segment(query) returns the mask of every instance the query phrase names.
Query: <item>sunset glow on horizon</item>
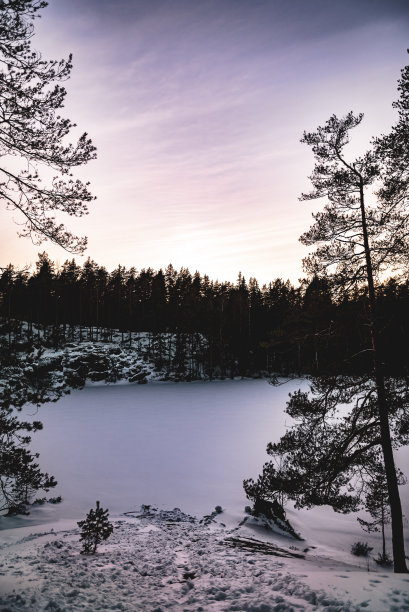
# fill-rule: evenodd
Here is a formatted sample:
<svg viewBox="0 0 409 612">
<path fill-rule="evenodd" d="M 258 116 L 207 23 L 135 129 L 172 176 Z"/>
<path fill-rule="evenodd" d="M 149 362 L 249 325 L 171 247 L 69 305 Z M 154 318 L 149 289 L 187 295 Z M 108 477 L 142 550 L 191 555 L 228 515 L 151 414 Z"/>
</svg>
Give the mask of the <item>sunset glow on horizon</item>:
<svg viewBox="0 0 409 612">
<path fill-rule="evenodd" d="M 299 203 L 299 195 L 310 189 L 308 178 L 314 164 L 310 149 L 299 142 L 304 130 L 313 130 L 333 114 L 344 115 L 350 110 L 366 113 L 363 125 L 352 135 L 351 152 L 364 151 L 372 137 L 388 130 L 397 117 L 391 103 L 397 98 L 396 86 L 400 71 L 407 62 L 409 8 L 406 1 L 390 0 L 327 2 L 323 0 L 260 1 L 230 0 L 116 0 L 51 0 L 36 23 L 32 46 L 46 58 L 62 58 L 73 52 L 74 69 L 66 84 L 67 96 L 63 114 L 79 125 L 73 138 L 86 130 L 97 147 L 98 158 L 79 170 L 78 177 L 88 180 L 97 199 L 90 207 L 90 215 L 79 219 L 64 216 L 60 219 L 78 235 L 87 235 L 89 242 L 85 258 L 75 257 L 80 265 L 88 256 L 111 271 L 119 264 L 127 267 L 164 269 L 169 263 L 208 275 L 212 279 L 235 281 L 239 272 L 264 284 L 279 277 L 296 282 L 302 275 L 301 260 L 308 252 L 297 239 L 309 226 L 317 203 Z M 73 256 L 46 242 L 39 246 L 17 236 L 18 213 L 7 211 L 2 205 L 0 215 L 1 231 L 0 266 L 33 264 L 42 250 L 60 264 Z"/>
</svg>

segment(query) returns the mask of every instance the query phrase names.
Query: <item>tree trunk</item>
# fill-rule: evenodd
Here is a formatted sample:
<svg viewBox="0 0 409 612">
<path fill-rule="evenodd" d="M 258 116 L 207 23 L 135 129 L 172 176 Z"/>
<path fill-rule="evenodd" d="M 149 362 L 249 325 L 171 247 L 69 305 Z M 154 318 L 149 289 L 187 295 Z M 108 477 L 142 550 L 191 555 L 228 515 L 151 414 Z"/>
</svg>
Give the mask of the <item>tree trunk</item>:
<svg viewBox="0 0 409 612">
<path fill-rule="evenodd" d="M 386 550 L 385 531 L 385 524 L 384 507 L 382 502 L 382 522 L 381 526 L 382 530 L 382 542 L 383 558 L 386 559 Z"/>
<path fill-rule="evenodd" d="M 371 255 L 368 236 L 364 200 L 363 180 L 360 176 L 360 205 L 365 253 L 369 300 L 369 319 L 373 357 L 373 366 L 374 376 L 377 392 L 381 440 L 391 515 L 393 556 L 395 573 L 408 573 L 405 556 L 404 541 L 403 518 L 399 491 L 390 433 L 388 414 L 388 409 L 384 377 L 379 356 L 376 314 L 376 298 L 374 285 Z"/>
</svg>

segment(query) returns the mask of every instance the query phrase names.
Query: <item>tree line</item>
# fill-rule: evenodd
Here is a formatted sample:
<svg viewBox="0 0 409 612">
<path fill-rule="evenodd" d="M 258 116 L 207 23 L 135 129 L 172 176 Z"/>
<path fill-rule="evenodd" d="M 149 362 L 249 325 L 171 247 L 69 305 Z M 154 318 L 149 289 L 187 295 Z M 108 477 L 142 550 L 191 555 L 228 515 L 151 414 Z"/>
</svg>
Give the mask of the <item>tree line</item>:
<svg viewBox="0 0 409 612">
<path fill-rule="evenodd" d="M 161 334 L 175 334 L 179 344 L 190 341 L 193 334 L 201 334 L 205 340 L 207 368 L 211 376 L 252 375 L 263 373 L 300 374 L 357 373 L 371 370 L 370 356 L 366 350 L 369 340 L 367 321 L 368 300 L 364 286 L 335 295 L 325 276 L 302 280 L 296 288 L 287 280 L 277 279 L 261 287 L 255 278 L 250 278 L 248 283 L 240 273 L 236 283 L 213 281 L 197 272 L 192 275 L 186 267 L 176 271 L 171 264 L 163 271 L 127 269 L 121 266 L 110 272 L 89 258 L 80 267 L 73 258 L 57 268 L 45 252 L 40 254 L 34 272 L 18 270 L 11 264 L 2 270 L 0 278 L 0 316 L 8 331 L 10 344 L 18 337 L 18 322 L 26 321 L 34 334 L 41 326 L 44 336 L 56 347 L 72 339 L 103 341 L 112 340 L 113 329 L 120 330 L 123 343 L 132 338 L 132 332 L 150 332 L 160 339 Z M 409 281 L 390 278 L 381 285 L 378 291 L 378 321 L 386 371 L 396 376 L 409 372 Z"/>
</svg>

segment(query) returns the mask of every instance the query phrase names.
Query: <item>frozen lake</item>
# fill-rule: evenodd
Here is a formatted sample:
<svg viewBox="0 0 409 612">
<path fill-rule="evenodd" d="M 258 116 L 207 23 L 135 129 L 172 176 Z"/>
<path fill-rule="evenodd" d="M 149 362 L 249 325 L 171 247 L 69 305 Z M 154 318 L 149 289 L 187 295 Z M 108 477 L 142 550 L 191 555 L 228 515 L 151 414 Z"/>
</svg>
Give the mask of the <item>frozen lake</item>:
<svg viewBox="0 0 409 612">
<path fill-rule="evenodd" d="M 268 458 L 266 447 L 268 442 L 278 440 L 291 421 L 283 412 L 290 392 L 307 383 L 299 380 L 275 388 L 263 380 L 222 381 L 186 383 L 152 383 L 145 385 L 93 385 L 64 397 L 58 403 L 42 405 L 37 413 L 33 407 L 26 408 L 23 416 L 43 421 L 44 430 L 33 435 L 33 449 L 40 453 L 39 463 L 42 469 L 54 475 L 60 484 L 48 494 L 63 496 L 63 503 L 55 506 L 49 504 L 32 510 L 29 517 L 15 520 L 20 524 L 53 521 L 60 518 L 82 518 L 98 499 L 113 516 L 137 508 L 143 503 L 168 509 L 179 506 L 186 513 L 202 516 L 220 505 L 240 521 L 248 504 L 242 485 L 243 478 L 257 477 Z M 364 535 L 354 516 L 334 513 L 331 508 L 317 508 L 295 512 L 288 508 L 292 523 L 305 535 L 313 534 L 315 542 L 333 540 L 333 545 L 342 546 L 350 539 L 362 537 L 371 540 L 380 537 Z M 409 461 L 409 446 L 398 452 L 397 462 L 406 474 Z M 409 514 L 409 486 L 401 488 L 404 513 Z"/>
<path fill-rule="evenodd" d="M 285 429 L 283 410 L 290 391 L 300 385 L 294 382 L 275 388 L 263 380 L 225 381 L 185 383 L 155 383 L 144 385 L 91 386 L 63 398 L 58 403 L 41 406 L 35 417 L 43 422 L 44 430 L 33 435 L 33 448 L 40 453 L 40 466 L 54 475 L 60 484 L 49 494 L 62 495 L 65 503 L 52 510 L 68 518 L 81 515 L 99 500 L 114 513 L 124 512 L 145 503 L 167 508 L 177 506 L 190 513 L 202 515 L 218 505 L 241 511 L 247 503 L 242 486 L 243 478 L 257 476 L 267 457 L 265 450 L 268 442 L 279 438 Z M 24 411 L 26 415 L 34 414 L 31 408 Z"/>
</svg>

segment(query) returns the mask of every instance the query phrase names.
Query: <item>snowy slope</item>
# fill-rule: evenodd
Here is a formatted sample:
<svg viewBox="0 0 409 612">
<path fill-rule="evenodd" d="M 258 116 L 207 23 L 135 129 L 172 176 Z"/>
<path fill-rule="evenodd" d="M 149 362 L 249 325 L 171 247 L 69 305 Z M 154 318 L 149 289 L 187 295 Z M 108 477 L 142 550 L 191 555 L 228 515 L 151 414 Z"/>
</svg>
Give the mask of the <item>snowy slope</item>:
<svg viewBox="0 0 409 612">
<path fill-rule="evenodd" d="M 44 528 L 26 536 L 27 528 L 8 535 L 8 542 L 3 546 L 0 581 L 1 591 L 0 600 L 1 610 L 29 610 L 33 612 L 44 610 L 78 611 L 83 610 L 134 610 L 149 612 L 164 610 L 185 611 L 229 610 L 255 612 L 313 610 L 351 611 L 366 610 L 377 612 L 409 610 L 409 576 L 396 576 L 386 571 L 370 572 L 356 566 L 330 560 L 311 551 L 304 554 L 302 544 L 263 535 L 246 526 L 240 527 L 223 526 L 220 522 L 206 526 L 175 509 L 171 512 L 156 513 L 145 518 L 138 512 L 115 521 L 114 534 L 95 556 L 81 556 L 77 530 L 68 522 Z M 258 552 L 241 547 L 254 541 L 255 536 L 259 542 L 270 540 L 263 548 L 260 543 Z M 293 553 L 306 558 L 293 558 Z M 237 545 L 232 548 L 232 537 Z"/>
</svg>

